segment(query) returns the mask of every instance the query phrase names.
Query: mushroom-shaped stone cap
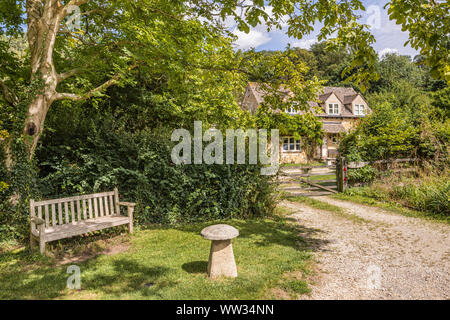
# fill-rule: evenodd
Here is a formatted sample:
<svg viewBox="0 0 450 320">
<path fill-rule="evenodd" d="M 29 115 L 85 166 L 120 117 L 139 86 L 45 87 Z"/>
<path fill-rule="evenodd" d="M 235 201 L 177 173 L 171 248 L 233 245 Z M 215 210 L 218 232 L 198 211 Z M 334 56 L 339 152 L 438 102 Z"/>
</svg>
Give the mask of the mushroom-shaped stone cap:
<svg viewBox="0 0 450 320">
<path fill-rule="evenodd" d="M 235 228 L 229 225 L 223 224 L 215 224 L 217 225 L 212 225 L 205 228 L 201 231 L 201 235 L 206 239 L 211 240 L 229 240 L 238 236 L 239 235 L 239 231 Z"/>
</svg>

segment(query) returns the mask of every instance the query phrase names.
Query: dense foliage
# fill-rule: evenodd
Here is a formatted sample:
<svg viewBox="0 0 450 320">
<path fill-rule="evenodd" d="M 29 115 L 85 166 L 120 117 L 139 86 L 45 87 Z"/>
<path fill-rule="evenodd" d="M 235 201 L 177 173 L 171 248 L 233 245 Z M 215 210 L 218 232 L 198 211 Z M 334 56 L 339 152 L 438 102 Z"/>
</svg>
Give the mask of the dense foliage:
<svg viewBox="0 0 450 320">
<path fill-rule="evenodd" d="M 322 131 L 320 122 L 310 114 L 293 117 L 280 113 L 268 113 L 269 108 L 283 111 L 288 104 L 304 110 L 305 102 L 313 100 L 321 85 L 351 85 L 360 90 L 369 89 L 367 98 L 374 112 L 357 130 L 343 139 L 342 152 L 351 159 L 374 160 L 390 157 L 409 156 L 436 158 L 449 154 L 448 89 L 444 80 L 448 80 L 448 18 L 444 15 L 447 4 L 424 5 L 421 0 L 406 5 L 400 1 L 391 1 L 389 15 L 410 32 L 411 45 L 422 50 L 414 65 L 407 57 L 389 56 L 378 59 L 371 45 L 375 42 L 367 27 L 358 23 L 360 10 L 364 10 L 361 1 L 270 1 L 270 13 L 264 1 L 242 2 L 223 0 L 211 1 L 113 0 L 103 1 L 81 0 L 42 1 L 37 0 L 7 0 L 0 3 L 0 229 L 5 234 L 22 239 L 28 231 L 27 202 L 29 198 L 52 197 L 103 190 L 118 186 L 125 198 L 138 202 L 137 221 L 172 223 L 214 218 L 267 214 L 274 208 L 269 179 L 260 175 L 258 166 L 210 166 L 206 165 L 174 166 L 169 159 L 171 145 L 167 135 L 174 127 L 192 129 L 193 120 L 202 120 L 205 125 L 219 128 L 278 127 L 282 133 L 292 132 L 310 142 L 320 142 Z M 235 51 L 232 44 L 235 38 L 224 24 L 226 18 L 234 19 L 240 31 L 246 31 L 263 21 L 271 28 L 280 28 L 285 17 L 289 37 L 301 38 L 314 30 L 313 25 L 321 21 L 317 44 L 309 50 L 288 47 L 284 52 Z M 254 118 L 239 108 L 242 93 L 248 81 L 262 82 L 271 93 L 266 104 Z M 68 5 L 78 5 L 83 13 L 78 30 L 69 29 L 65 22 Z M 414 19 L 422 13 L 440 28 L 430 28 L 428 22 L 413 23 L 401 10 L 411 14 Z M 287 86 L 294 95 L 287 98 L 281 89 Z"/>
<path fill-rule="evenodd" d="M 177 223 L 218 219 L 269 215 L 274 208 L 273 181 L 274 177 L 261 175 L 260 165 L 174 165 L 171 159 L 171 150 L 174 144 L 170 140 L 167 130 L 139 130 L 132 132 L 123 129 L 121 124 L 112 117 L 90 112 L 91 119 L 83 118 L 83 122 L 69 117 L 61 124 L 58 117 L 49 117 L 49 129 L 56 125 L 56 131 L 49 130 L 45 135 L 44 142 L 37 152 L 38 166 L 38 176 L 33 179 L 34 198 L 49 198 L 104 191 L 118 187 L 122 199 L 137 202 L 135 217 L 137 224 L 156 223 L 173 224 Z M 27 210 L 13 210 L 5 207 L 7 202 L 3 201 L 4 206 L 0 212 L 0 222 L 3 227 L 2 236 L 24 237 L 27 233 Z M 66 127 L 65 135 L 61 135 L 58 126 Z M 8 199 L 6 190 L 3 194 L 3 200 Z"/>
<path fill-rule="evenodd" d="M 381 76 L 380 80 L 373 84 L 373 90 L 366 96 L 373 113 L 365 118 L 357 129 L 351 132 L 342 139 L 340 150 L 350 161 L 371 161 L 395 158 L 417 158 L 448 163 L 448 149 L 450 138 L 450 122 L 448 114 L 450 107 L 447 88 L 445 82 L 436 82 L 430 83 L 429 69 L 420 67 L 406 57 L 393 54 L 383 57 L 379 63 L 379 68 Z"/>
</svg>

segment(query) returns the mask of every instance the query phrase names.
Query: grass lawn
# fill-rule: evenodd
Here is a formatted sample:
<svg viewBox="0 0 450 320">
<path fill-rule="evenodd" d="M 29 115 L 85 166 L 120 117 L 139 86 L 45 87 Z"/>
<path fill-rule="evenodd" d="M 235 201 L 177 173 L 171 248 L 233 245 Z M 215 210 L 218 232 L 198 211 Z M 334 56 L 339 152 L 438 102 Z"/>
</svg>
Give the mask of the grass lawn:
<svg viewBox="0 0 450 320">
<path fill-rule="evenodd" d="M 132 236 L 123 236 L 128 247 L 121 252 L 113 254 L 101 254 L 82 262 L 60 265 L 61 261 L 55 258 L 30 255 L 28 249 L 22 248 L 0 253 L 0 299 L 265 299 L 290 299 L 309 291 L 306 280 L 311 260 L 307 239 L 300 237 L 301 227 L 282 215 L 289 213 L 286 209 L 280 208 L 277 216 L 269 219 L 255 219 L 219 221 L 235 226 L 240 232 L 240 236 L 232 241 L 238 270 L 238 278 L 211 280 L 206 276 L 207 261 L 209 256 L 210 242 L 202 238 L 199 234 L 202 228 L 213 223 L 203 223 L 171 228 L 157 227 L 136 231 Z M 72 264 L 79 265 L 81 272 L 81 290 L 73 290 L 65 288 L 68 276 L 67 267 Z M 149 287 L 143 285 L 150 283 Z"/>
<path fill-rule="evenodd" d="M 280 166 L 285 167 L 301 167 L 318 166 L 324 166 L 325 168 L 326 164 L 324 162 L 314 161 L 310 161 L 312 162 L 304 163 L 285 163 Z"/>
<path fill-rule="evenodd" d="M 285 198 L 290 201 L 300 203 L 316 209 L 329 212 L 337 215 L 343 217 L 341 218 L 349 219 L 355 222 L 360 223 L 364 223 L 368 222 L 367 220 L 354 214 L 349 213 L 344 209 L 340 207 L 326 202 L 311 198 L 307 197 L 299 196 L 289 196 Z"/>
<path fill-rule="evenodd" d="M 329 180 L 336 179 L 336 175 L 334 174 L 329 174 L 331 175 L 326 175 L 318 176 L 320 175 L 315 176 L 311 176 L 310 179 L 312 181 L 319 181 L 320 183 L 320 180 Z"/>
</svg>

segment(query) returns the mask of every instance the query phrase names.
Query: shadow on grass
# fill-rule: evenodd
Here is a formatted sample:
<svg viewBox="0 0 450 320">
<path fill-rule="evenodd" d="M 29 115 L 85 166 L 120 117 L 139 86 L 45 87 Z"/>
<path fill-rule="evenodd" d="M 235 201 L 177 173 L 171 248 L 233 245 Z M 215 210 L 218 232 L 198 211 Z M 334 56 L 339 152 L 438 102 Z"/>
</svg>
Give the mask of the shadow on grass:
<svg viewBox="0 0 450 320">
<path fill-rule="evenodd" d="M 168 267 L 160 266 L 147 266 L 134 260 L 126 258 L 112 260 L 112 268 L 102 269 L 95 269 L 96 265 L 95 261 L 90 262 L 87 267 L 91 264 L 94 270 L 84 277 L 82 287 L 87 290 L 92 291 L 100 290 L 103 294 L 107 294 L 120 297 L 127 294 L 136 294 L 144 296 L 158 296 L 158 290 L 166 287 L 175 285 L 175 282 L 161 279 L 170 271 Z M 146 286 L 146 284 L 151 284 L 151 286 Z"/>
<path fill-rule="evenodd" d="M 182 269 L 189 273 L 196 274 L 205 274 L 207 271 L 208 262 L 206 261 L 191 261 L 193 262 L 185 263 L 182 265 Z"/>
<path fill-rule="evenodd" d="M 115 296 L 139 293 L 143 296 L 158 296 L 158 291 L 162 288 L 175 285 L 177 283 L 160 280 L 170 269 L 163 266 L 146 266 L 136 261 L 125 258 L 117 258 L 105 267 L 98 263 L 97 257 L 79 265 L 81 272 L 81 291 L 66 290 L 68 278 L 73 274 L 66 273 L 67 267 L 56 268 L 51 264 L 38 262 L 43 259 L 37 255 L 31 256 L 27 250 L 7 255 L 0 255 L 0 262 L 7 258 L 13 259 L 13 263 L 9 264 L 6 270 L 2 270 L 0 277 L 2 288 L 0 292 L 0 299 L 51 299 L 60 297 L 66 294 L 70 295 L 75 293 L 83 298 L 83 290 L 94 292 L 99 289 L 103 294 Z M 30 262 L 35 259 L 39 267 L 32 263 L 25 264 L 24 261 Z M 145 287 L 145 283 L 154 283 L 152 287 Z"/>
<path fill-rule="evenodd" d="M 293 218 L 277 217 L 269 219 L 253 219 L 249 221 L 237 220 L 223 220 L 211 222 L 206 222 L 201 224 L 192 226 L 188 225 L 178 227 L 177 229 L 184 232 L 189 232 L 199 234 L 202 229 L 207 226 L 219 223 L 225 223 L 231 225 L 239 230 L 239 236 L 233 242 L 239 241 L 239 239 L 247 239 L 252 240 L 252 245 L 263 246 L 278 245 L 290 247 L 302 251 L 306 250 L 317 251 L 327 251 L 326 247 L 330 241 L 317 238 L 324 231 L 314 228 L 305 227 Z"/>
</svg>

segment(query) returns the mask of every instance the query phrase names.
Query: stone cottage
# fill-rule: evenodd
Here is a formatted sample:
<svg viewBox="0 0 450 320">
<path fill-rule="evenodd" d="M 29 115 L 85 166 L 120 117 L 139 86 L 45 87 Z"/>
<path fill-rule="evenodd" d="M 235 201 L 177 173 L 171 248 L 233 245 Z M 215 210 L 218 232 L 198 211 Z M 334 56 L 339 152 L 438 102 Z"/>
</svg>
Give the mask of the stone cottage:
<svg viewBox="0 0 450 320">
<path fill-rule="evenodd" d="M 357 92 L 353 88 L 341 87 L 323 87 L 318 96 L 318 102 L 312 101 L 308 102 L 308 106 L 312 111 L 314 115 L 322 121 L 325 134 L 323 138 L 323 145 L 315 147 L 314 159 L 323 160 L 335 159 L 338 154 L 338 141 L 340 132 L 346 132 L 358 124 L 358 120 L 364 117 L 372 111 L 363 96 Z M 309 160 L 303 142 L 291 136 L 282 136 L 280 139 L 280 161 L 283 163 L 304 163 Z M 254 114 L 264 100 L 264 92 L 258 83 L 250 82 L 246 89 L 242 103 L 243 108 Z M 283 111 L 293 116 L 304 112 L 293 108 L 289 108 Z"/>
</svg>

